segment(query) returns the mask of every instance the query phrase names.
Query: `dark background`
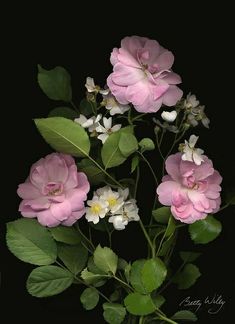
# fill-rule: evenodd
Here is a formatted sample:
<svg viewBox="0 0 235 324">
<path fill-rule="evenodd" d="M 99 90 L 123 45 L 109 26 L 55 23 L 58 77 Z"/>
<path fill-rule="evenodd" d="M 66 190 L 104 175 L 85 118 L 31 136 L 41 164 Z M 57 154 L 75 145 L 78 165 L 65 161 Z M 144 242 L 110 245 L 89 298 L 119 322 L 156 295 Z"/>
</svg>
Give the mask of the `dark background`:
<svg viewBox="0 0 235 324">
<path fill-rule="evenodd" d="M 1 110 L 8 115 L 2 118 L 2 142 L 3 164 L 2 173 L 6 179 L 3 189 L 2 203 L 1 228 L 2 242 L 1 247 L 2 288 L 1 317 L 6 312 L 9 322 L 16 317 L 26 323 L 46 321 L 74 323 L 103 323 L 100 309 L 88 312 L 82 309 L 79 300 L 81 290 L 72 288 L 58 296 L 46 299 L 37 299 L 28 295 L 25 288 L 25 281 L 32 267 L 18 260 L 6 250 L 4 240 L 5 222 L 16 219 L 19 215 L 17 211 L 20 200 L 16 197 L 16 186 L 26 179 L 31 163 L 52 151 L 36 131 L 32 119 L 36 117 L 45 117 L 56 104 L 45 97 L 37 85 L 36 77 L 37 71 L 35 64 L 39 63 L 46 68 L 51 68 L 57 65 L 63 66 L 71 73 L 74 97 L 76 104 L 84 95 L 84 84 L 86 76 L 93 76 L 98 83 L 104 84 L 106 77 L 111 71 L 109 56 L 113 47 L 118 47 L 122 38 L 128 35 L 138 35 L 156 39 L 165 47 L 173 51 L 175 55 L 174 71 L 179 73 L 183 80 L 182 88 L 186 94 L 190 91 L 198 95 L 201 102 L 206 105 L 206 111 L 211 121 L 210 130 L 198 129 L 194 132 L 200 135 L 200 146 L 204 149 L 224 178 L 223 185 L 224 191 L 233 185 L 235 180 L 234 127 L 234 96 L 233 81 L 232 22 L 229 7 L 214 6 L 208 9 L 196 2 L 191 2 L 183 6 L 173 6 L 168 2 L 166 6 L 152 5 L 148 2 L 133 6 L 129 11 L 123 4 L 117 3 L 95 7 L 91 4 L 74 8 L 65 7 L 60 14 L 46 7 L 24 8 L 13 8 L 5 12 L 9 18 L 5 26 L 6 34 L 4 38 L 2 69 L 6 71 L 2 96 L 6 100 Z M 186 231 L 181 232 L 177 249 L 189 250 L 193 248 L 204 253 L 197 262 L 202 274 L 196 285 L 188 291 L 181 291 L 171 288 L 166 295 L 167 300 L 166 313 L 171 314 L 180 309 L 179 304 L 185 297 L 190 295 L 192 299 L 204 299 L 208 296 L 221 295 L 226 302 L 224 308 L 216 315 L 209 315 L 205 306 L 198 313 L 199 319 L 198 323 L 227 323 L 232 315 L 234 288 L 233 280 L 234 268 L 232 263 L 234 240 L 233 228 L 235 224 L 234 217 L 234 209 L 230 208 L 217 215 L 223 225 L 223 232 L 217 240 L 205 246 L 193 246 L 189 239 Z M 144 255 L 145 249 L 140 243 L 141 234 L 138 227 L 132 224 L 129 231 L 115 235 L 114 249 L 118 246 L 121 255 L 131 261 Z M 152 201 L 152 191 L 147 169 L 143 174 L 140 194 L 143 199 L 142 211 Z"/>
</svg>

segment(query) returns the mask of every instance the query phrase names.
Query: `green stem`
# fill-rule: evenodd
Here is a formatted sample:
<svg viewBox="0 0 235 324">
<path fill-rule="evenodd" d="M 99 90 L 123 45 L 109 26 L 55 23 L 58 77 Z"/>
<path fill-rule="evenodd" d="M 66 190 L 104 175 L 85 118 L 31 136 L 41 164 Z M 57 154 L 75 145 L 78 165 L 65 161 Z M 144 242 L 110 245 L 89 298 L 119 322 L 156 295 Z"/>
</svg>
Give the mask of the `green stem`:
<svg viewBox="0 0 235 324">
<path fill-rule="evenodd" d="M 113 277 L 116 281 L 120 282 L 123 286 L 127 287 L 129 290 L 133 291 L 133 288 L 128 284 L 124 281 L 117 277 L 118 276 L 113 275 Z"/>
<path fill-rule="evenodd" d="M 128 121 L 130 125 L 133 125 L 131 118 L 131 109 L 129 109 L 128 114 Z"/>
<path fill-rule="evenodd" d="M 92 158 L 88 155 L 87 157 L 98 167 L 101 171 L 115 183 L 120 187 L 123 189 L 125 188 L 119 183 L 121 182 L 119 182 L 114 178 L 104 169 Z"/>
<path fill-rule="evenodd" d="M 81 243 L 87 251 L 89 251 L 92 255 L 93 253 L 93 252 L 85 243 L 81 241 Z"/>
<path fill-rule="evenodd" d="M 72 107 L 73 107 L 76 112 L 80 113 L 79 110 L 72 100 L 71 99 L 70 103 Z"/>
<path fill-rule="evenodd" d="M 132 119 L 132 123 L 135 121 L 139 121 L 137 120 L 144 116 L 147 114 L 145 113 L 138 115 Z"/>
<path fill-rule="evenodd" d="M 107 297 L 100 291 L 96 288 L 95 287 L 85 283 L 85 282 L 76 276 L 75 278 L 79 283 L 83 284 L 88 287 L 96 290 L 100 296 L 104 298 L 107 302 L 111 303 L 111 300 Z"/>
<path fill-rule="evenodd" d="M 223 210 L 228 207 L 229 207 L 230 204 L 228 203 L 226 204 L 219 209 L 217 213 Z"/>
<path fill-rule="evenodd" d="M 147 232 L 144 225 L 141 220 L 140 218 L 139 223 L 141 228 L 143 232 L 148 243 L 151 250 L 152 256 L 153 258 L 155 255 L 155 249 Z"/>
<path fill-rule="evenodd" d="M 159 314 L 159 319 L 161 319 L 168 323 L 174 324 L 178 324 L 178 323 L 164 316 Z"/>
<path fill-rule="evenodd" d="M 81 230 L 78 223 L 75 224 L 76 228 L 80 234 L 84 239 L 85 241 L 89 243 L 93 250 L 95 250 L 95 246 L 93 244 Z"/>
<path fill-rule="evenodd" d="M 142 315 L 139 319 L 139 324 L 143 324 L 144 322 L 144 317 Z"/>
<path fill-rule="evenodd" d="M 138 186 L 140 174 L 140 170 L 138 165 L 137 167 L 136 172 L 136 179 L 134 193 L 134 198 L 136 198 Z"/>
<path fill-rule="evenodd" d="M 161 240 L 157 251 L 156 255 L 157 257 L 160 251 L 164 240 L 166 236 L 166 229 L 165 232 Z"/>
<path fill-rule="evenodd" d="M 153 176 L 157 186 L 158 186 L 158 181 L 157 176 L 156 176 L 154 171 L 151 166 L 149 162 L 145 157 L 140 151 L 137 151 L 137 152 L 142 158 L 148 166 Z"/>
</svg>

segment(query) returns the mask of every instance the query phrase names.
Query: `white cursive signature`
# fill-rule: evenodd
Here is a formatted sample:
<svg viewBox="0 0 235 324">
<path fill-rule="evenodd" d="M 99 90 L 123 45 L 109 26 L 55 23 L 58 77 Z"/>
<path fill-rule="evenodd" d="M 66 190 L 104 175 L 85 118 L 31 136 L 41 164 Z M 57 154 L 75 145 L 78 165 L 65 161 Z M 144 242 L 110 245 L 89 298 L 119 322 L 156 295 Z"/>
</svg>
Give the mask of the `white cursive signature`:
<svg viewBox="0 0 235 324">
<path fill-rule="evenodd" d="M 225 299 L 224 301 L 222 297 L 223 296 L 216 293 L 212 296 L 206 296 L 205 298 L 201 299 L 192 299 L 191 296 L 187 296 L 185 299 L 180 302 L 179 306 L 182 307 L 195 307 L 195 312 L 196 312 L 204 305 L 206 305 L 208 308 L 208 313 L 211 314 L 217 314 L 223 307 L 225 303 Z"/>
</svg>

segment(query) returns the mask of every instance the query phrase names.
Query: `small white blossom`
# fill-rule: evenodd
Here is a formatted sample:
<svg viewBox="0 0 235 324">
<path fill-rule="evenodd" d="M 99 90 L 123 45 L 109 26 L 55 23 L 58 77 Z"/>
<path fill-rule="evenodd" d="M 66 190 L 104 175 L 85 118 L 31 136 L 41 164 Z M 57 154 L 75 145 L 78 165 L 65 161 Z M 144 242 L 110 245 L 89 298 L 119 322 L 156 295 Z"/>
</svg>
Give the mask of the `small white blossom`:
<svg viewBox="0 0 235 324">
<path fill-rule="evenodd" d="M 94 195 L 92 199 L 87 201 L 87 205 L 90 207 L 86 207 L 86 213 L 85 218 L 86 218 L 88 222 L 92 222 L 95 224 L 97 224 L 99 222 L 100 218 L 104 218 L 108 212 L 108 202 L 95 195 Z"/>
<path fill-rule="evenodd" d="M 125 229 L 125 226 L 131 221 L 139 221 L 140 218 L 138 214 L 138 208 L 136 204 L 136 200 L 135 199 L 131 199 L 131 200 L 125 202 L 121 208 L 116 212 L 115 212 L 113 216 L 110 217 L 108 221 L 111 223 L 113 223 L 114 228 L 117 230 L 121 230 Z"/>
<path fill-rule="evenodd" d="M 109 89 L 101 89 L 100 86 L 96 85 L 95 84 L 94 79 L 90 77 L 88 77 L 86 78 L 86 82 L 85 86 L 88 92 L 91 93 L 99 93 L 103 95 L 107 95 L 109 93 Z"/>
<path fill-rule="evenodd" d="M 186 161 L 190 161 L 195 163 L 197 165 L 201 165 L 201 164 L 204 160 L 202 156 L 202 155 L 204 152 L 203 150 L 199 148 L 195 148 L 196 143 L 199 137 L 194 135 L 191 135 L 189 139 L 189 141 L 185 140 L 185 144 L 182 145 L 183 149 L 182 149 L 184 154 L 182 156 L 182 160 Z"/>
<path fill-rule="evenodd" d="M 176 119 L 177 115 L 177 112 L 174 110 L 170 112 L 166 111 L 163 111 L 161 115 L 162 119 L 168 122 L 172 122 Z"/>
<path fill-rule="evenodd" d="M 103 115 L 99 114 L 96 116 L 90 117 L 88 120 L 84 115 L 80 114 L 79 118 L 74 119 L 75 122 L 79 124 L 84 128 L 88 128 L 89 132 L 93 132 L 99 125 L 99 121 L 101 120 L 102 116 Z"/>
<path fill-rule="evenodd" d="M 110 115 L 112 116 L 116 114 L 123 114 L 130 109 L 130 106 L 128 105 L 123 105 L 118 102 L 114 96 L 110 93 L 108 94 L 103 96 L 103 103 L 105 106 L 107 110 L 109 110 Z"/>
<path fill-rule="evenodd" d="M 198 106 L 200 102 L 199 101 L 194 94 L 189 93 L 186 98 L 185 103 L 184 103 L 186 108 L 194 108 Z"/>
<path fill-rule="evenodd" d="M 98 137 L 102 142 L 104 144 L 108 137 L 113 133 L 117 131 L 121 128 L 121 124 L 114 125 L 112 128 L 112 117 L 108 118 L 104 117 L 103 120 L 103 127 L 100 123 L 98 127 L 96 127 L 96 131 L 99 133 L 103 133 L 98 136 Z"/>
<path fill-rule="evenodd" d="M 102 188 L 99 188 L 96 192 L 97 194 L 100 198 L 108 203 L 109 212 L 114 213 L 121 208 L 121 207 L 124 203 L 124 196 L 120 194 L 122 193 L 119 191 L 113 191 L 110 186 L 106 186 Z M 128 192 L 129 194 L 129 189 Z"/>
</svg>

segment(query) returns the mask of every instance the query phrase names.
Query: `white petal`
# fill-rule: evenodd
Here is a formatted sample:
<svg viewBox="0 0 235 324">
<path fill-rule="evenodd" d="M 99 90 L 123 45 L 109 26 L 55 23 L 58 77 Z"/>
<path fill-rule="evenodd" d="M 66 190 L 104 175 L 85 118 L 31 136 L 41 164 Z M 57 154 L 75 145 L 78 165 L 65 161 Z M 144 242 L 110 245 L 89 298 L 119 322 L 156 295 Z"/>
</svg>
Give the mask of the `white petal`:
<svg viewBox="0 0 235 324">
<path fill-rule="evenodd" d="M 103 121 L 104 126 L 106 129 L 110 129 L 112 126 L 112 117 L 107 118 L 105 117 L 104 116 Z"/>
<path fill-rule="evenodd" d="M 109 136 L 108 134 L 101 134 L 98 136 L 98 140 L 99 139 L 102 141 L 103 145 Z"/>
<path fill-rule="evenodd" d="M 113 107 L 111 108 L 110 112 L 111 117 L 112 116 L 116 114 L 123 114 L 120 108 L 118 107 Z M 106 106 L 107 109 L 110 109 L 110 108 L 109 108 Z"/>
<path fill-rule="evenodd" d="M 84 115 L 80 114 L 79 118 L 74 119 L 74 123 L 75 122 L 81 125 L 85 123 L 87 120 L 87 119 Z"/>
<path fill-rule="evenodd" d="M 199 137 L 200 136 L 191 135 L 189 139 L 189 144 L 190 148 L 194 148 Z"/>
<path fill-rule="evenodd" d="M 91 127 L 89 126 L 93 125 L 94 121 L 94 120 L 91 118 L 89 119 L 81 125 L 85 128 Z"/>
<path fill-rule="evenodd" d="M 95 86 L 94 79 L 90 77 L 87 77 L 85 87 L 86 87 L 88 92 L 94 92 L 95 90 Z"/>
<path fill-rule="evenodd" d="M 98 114 L 96 117 L 94 122 L 97 123 L 101 120 L 102 116 L 102 114 Z"/>
<path fill-rule="evenodd" d="M 111 129 L 112 132 L 114 132 L 118 131 L 121 127 L 123 125 L 119 124 L 116 124 L 118 125 L 114 125 Z"/>
<path fill-rule="evenodd" d="M 170 112 L 166 111 L 163 111 L 161 115 L 161 116 L 163 119 L 164 120 L 168 122 L 172 122 L 176 119 L 177 115 L 177 112 L 174 110 Z"/>
<path fill-rule="evenodd" d="M 98 92 L 101 94 L 105 96 L 106 95 L 108 95 L 110 90 L 108 89 L 102 89 Z"/>
<path fill-rule="evenodd" d="M 107 132 L 106 128 L 105 128 L 100 124 L 96 127 L 96 131 L 99 133 L 106 133 Z"/>
</svg>

